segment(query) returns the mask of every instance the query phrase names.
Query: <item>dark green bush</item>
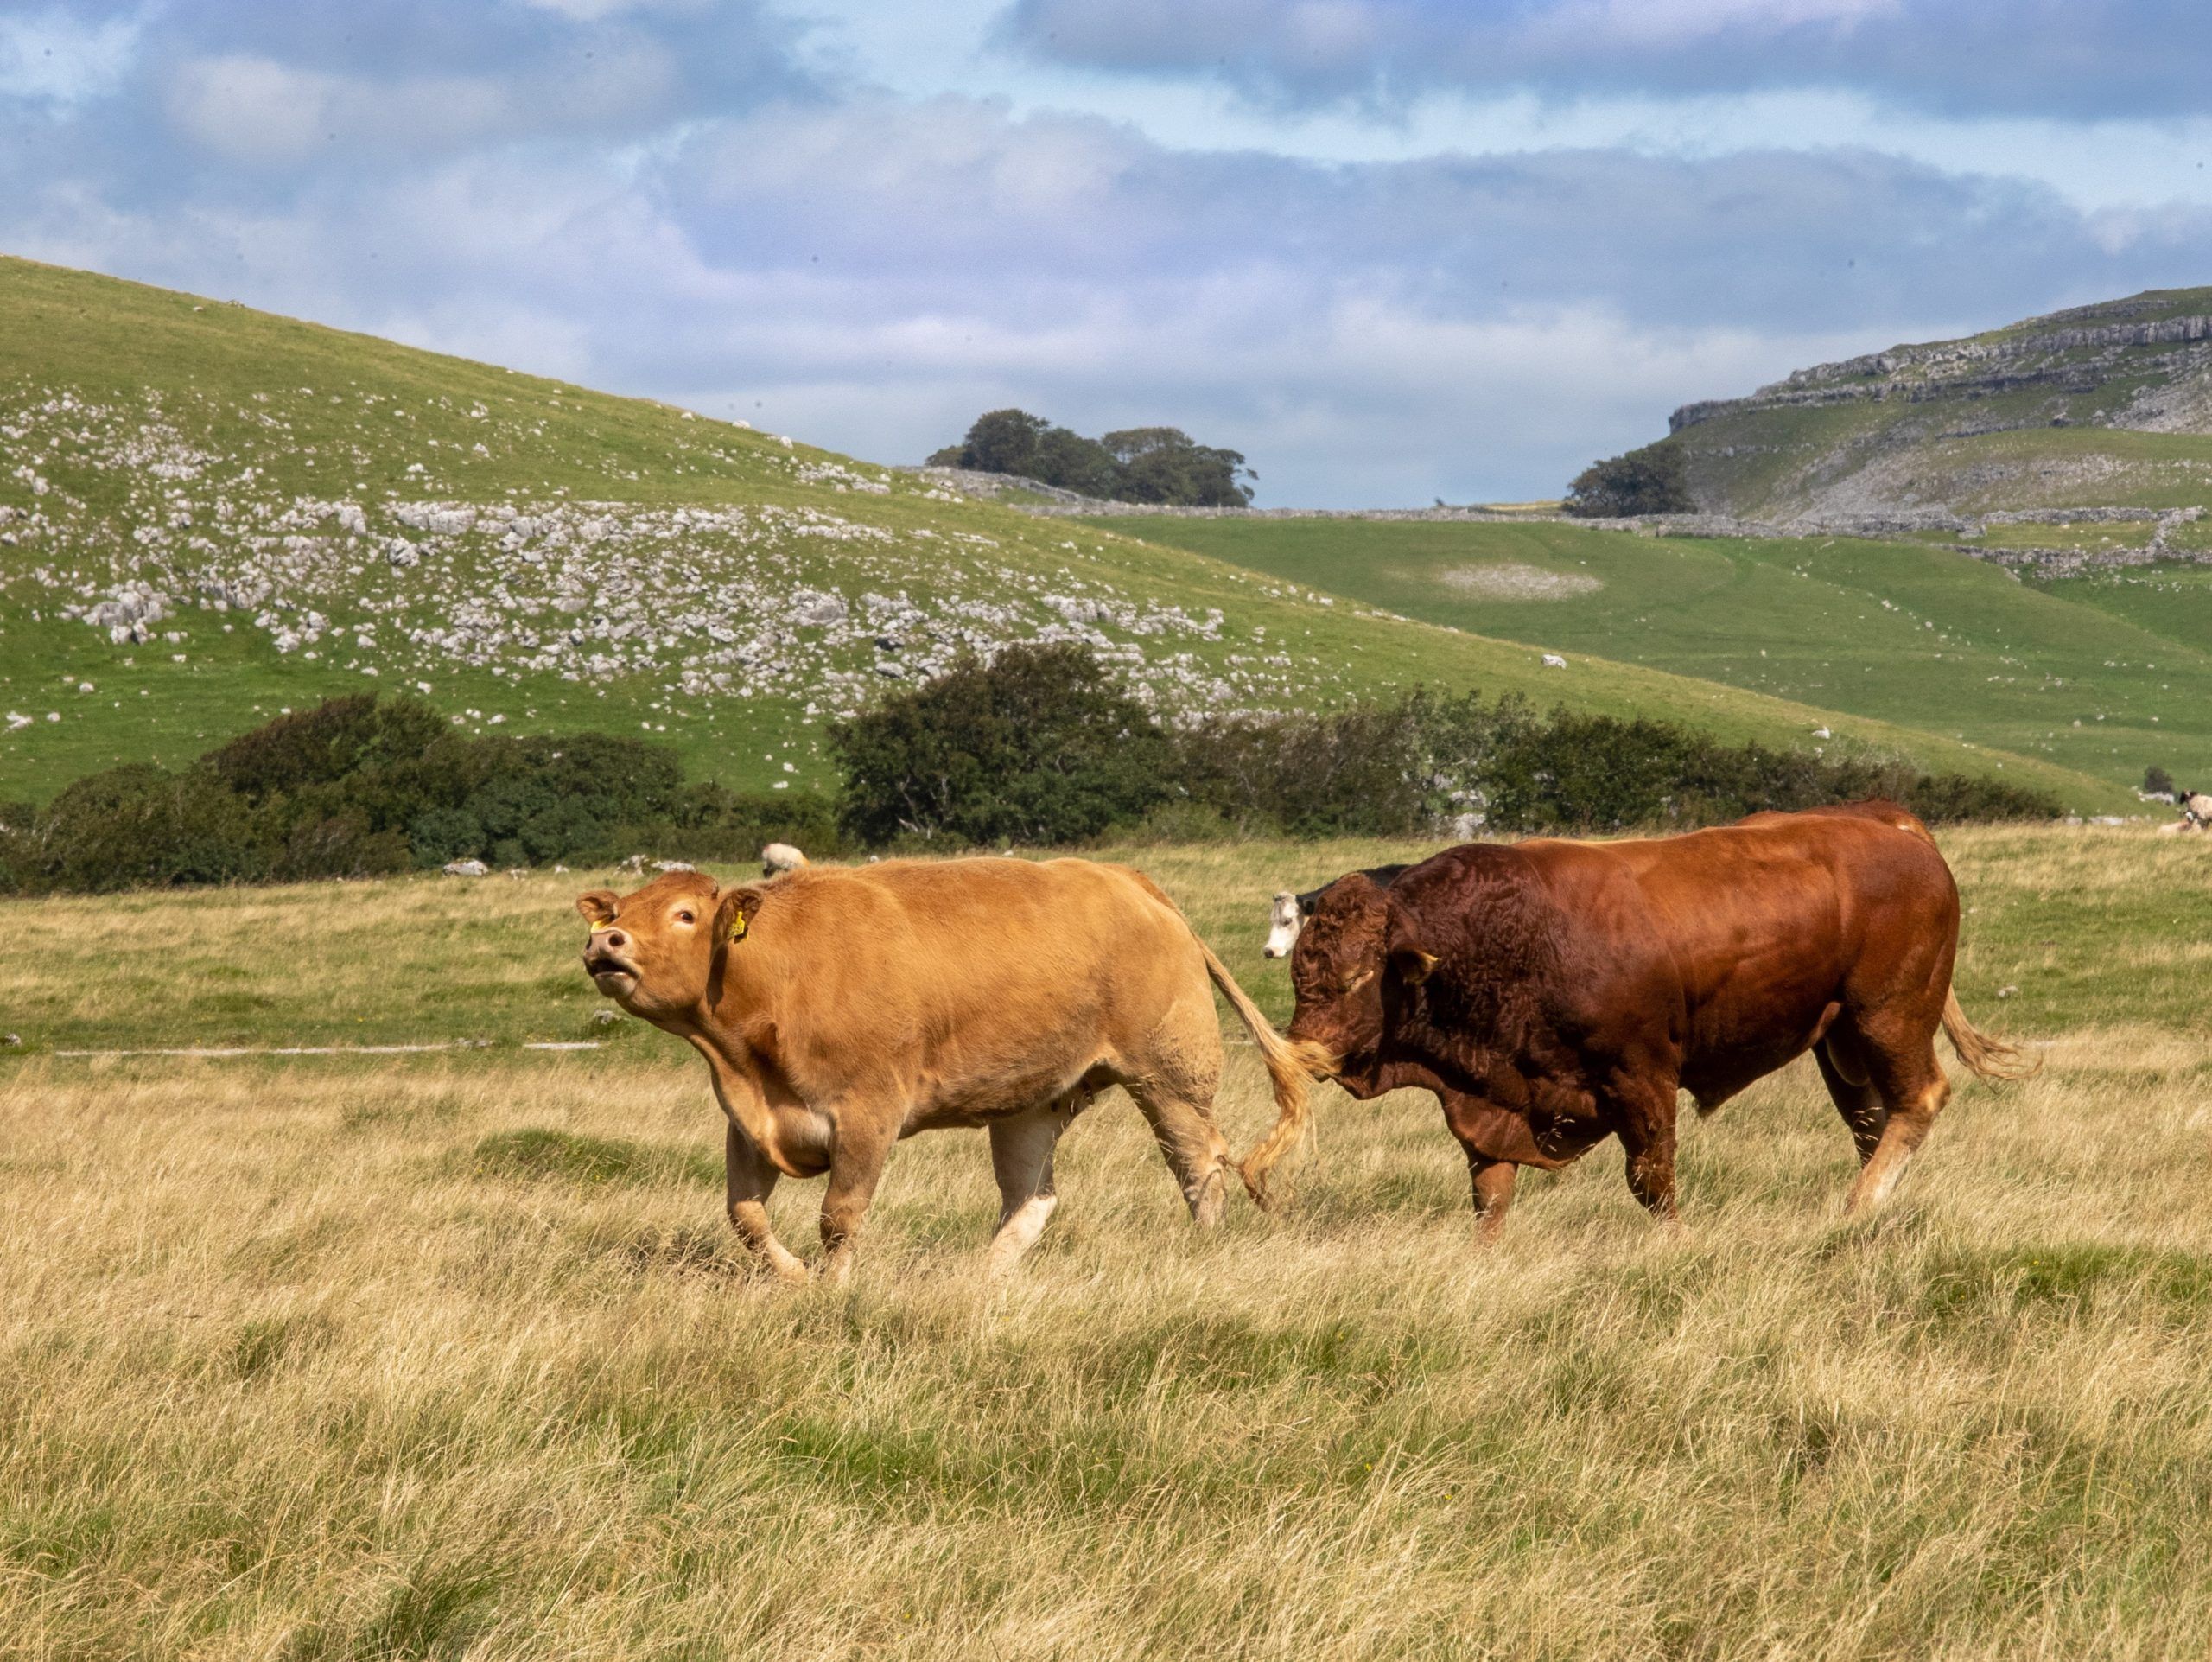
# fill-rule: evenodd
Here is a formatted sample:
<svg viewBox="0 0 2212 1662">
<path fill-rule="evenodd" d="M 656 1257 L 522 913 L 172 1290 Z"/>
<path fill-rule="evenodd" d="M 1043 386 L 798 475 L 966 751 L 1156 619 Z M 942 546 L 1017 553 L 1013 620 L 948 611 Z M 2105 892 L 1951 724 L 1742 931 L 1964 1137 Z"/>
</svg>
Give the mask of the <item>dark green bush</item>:
<svg viewBox="0 0 2212 1662">
<path fill-rule="evenodd" d="M 105 770 L 67 786 L 41 816 L 31 835 L 24 885 L 96 892 L 134 887 L 248 882 L 265 876 L 271 863 L 263 831 L 248 801 L 205 767 L 175 774 L 143 762 Z"/>
<path fill-rule="evenodd" d="M 834 808 L 822 798 L 739 797 L 713 784 L 686 785 L 676 756 L 639 739 L 605 735 L 521 738 L 462 736 L 419 700 L 348 697 L 268 723 L 221 746 L 182 774 L 144 765 L 111 769 L 75 782 L 42 812 L 27 806 L 0 812 L 0 892 L 375 876 L 474 856 L 499 866 L 613 858 L 639 851 L 693 858 L 753 858 L 763 842 L 779 838 L 834 853 Z"/>
<path fill-rule="evenodd" d="M 1920 775 L 1899 794 L 1899 800 L 1928 824 L 2046 820 L 2057 817 L 2063 810 L 2056 799 L 2045 792 L 1982 777 L 1955 774 Z"/>
<path fill-rule="evenodd" d="M 831 730 L 831 744 L 845 775 L 840 823 L 856 840 L 876 845 L 906 838 L 957 845 L 1058 844 L 1093 837 L 1116 825 L 1135 821 L 1168 794 L 1169 742 L 1151 717 L 1110 679 L 1090 652 L 1074 644 L 1010 646 L 988 663 L 971 659 L 922 686 L 901 691 Z"/>
<path fill-rule="evenodd" d="M 363 770 L 417 755 L 447 734 L 447 723 L 428 704 L 410 697 L 381 699 L 374 693 L 327 699 L 314 709 L 277 717 L 207 754 L 202 762 L 231 788 L 253 801 L 341 780 Z"/>
</svg>

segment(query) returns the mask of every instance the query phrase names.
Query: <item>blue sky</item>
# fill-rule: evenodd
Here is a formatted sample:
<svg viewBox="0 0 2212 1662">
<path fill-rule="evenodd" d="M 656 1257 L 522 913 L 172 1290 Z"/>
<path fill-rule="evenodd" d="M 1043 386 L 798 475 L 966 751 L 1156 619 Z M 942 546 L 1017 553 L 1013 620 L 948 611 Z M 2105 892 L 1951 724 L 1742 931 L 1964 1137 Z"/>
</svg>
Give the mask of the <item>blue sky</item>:
<svg viewBox="0 0 2212 1662">
<path fill-rule="evenodd" d="M 1586 461 L 1657 435 L 1675 403 L 1742 391 L 1802 364 L 2143 289 L 2212 282 L 2212 30 L 2181 0 L 0 0 L 0 249 L 192 290 L 732 416 L 882 461 L 917 460 L 986 408 L 1014 402 L 1086 431 L 1166 421 L 1249 455 L 1267 504 L 1344 506 L 1548 496 Z"/>
</svg>

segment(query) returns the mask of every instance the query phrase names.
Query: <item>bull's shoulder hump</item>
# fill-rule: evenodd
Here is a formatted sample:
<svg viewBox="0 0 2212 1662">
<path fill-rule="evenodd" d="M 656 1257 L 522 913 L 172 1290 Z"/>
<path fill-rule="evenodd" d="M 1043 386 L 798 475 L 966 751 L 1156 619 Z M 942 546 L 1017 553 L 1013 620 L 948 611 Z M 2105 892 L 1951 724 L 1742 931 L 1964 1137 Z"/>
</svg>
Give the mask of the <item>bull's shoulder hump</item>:
<svg viewBox="0 0 2212 1662">
<path fill-rule="evenodd" d="M 1445 850 L 1408 869 L 1383 891 L 1385 901 L 1399 910 L 1419 910 L 1437 903 L 1450 906 L 1470 891 L 1540 893 L 1546 886 L 1546 868 L 1562 861 L 1573 861 L 1589 845 L 1535 840 L 1511 844 L 1486 843 L 1465 844 Z"/>
</svg>

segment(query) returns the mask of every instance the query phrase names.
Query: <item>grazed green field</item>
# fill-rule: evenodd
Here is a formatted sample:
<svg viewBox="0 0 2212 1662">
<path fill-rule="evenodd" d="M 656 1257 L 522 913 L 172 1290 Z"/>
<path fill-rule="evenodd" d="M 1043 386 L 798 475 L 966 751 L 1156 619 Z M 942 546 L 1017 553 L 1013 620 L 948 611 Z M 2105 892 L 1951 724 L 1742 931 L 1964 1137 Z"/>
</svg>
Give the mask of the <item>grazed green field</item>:
<svg viewBox="0 0 2212 1662">
<path fill-rule="evenodd" d="M 963 648 L 1041 638 L 1087 640 L 1162 710 L 1305 708 L 1412 685 L 1554 691 L 1528 646 L 1444 631 L 1122 534 L 950 498 L 912 477 L 689 413 L 92 275 L 0 258 L 0 715 L 30 718 L 0 726 L 0 802 L 46 796 L 78 774 L 124 760 L 180 763 L 271 715 L 331 693 L 417 686 L 468 731 L 641 731 L 679 748 L 698 773 L 741 787 L 824 786 L 823 724 L 886 685 L 928 675 Z M 1564 696 L 1596 710 L 1673 715 L 1732 735 L 1790 742 L 1836 714 L 1630 665 L 1590 664 Z M 1853 737 L 1942 770 L 1994 765 L 1942 736 L 1845 717 Z M 110 601 L 139 582 L 165 602 L 137 641 L 60 614 Z M 2095 788 L 2056 770 L 2042 780 L 2082 806 Z"/>
<path fill-rule="evenodd" d="M 1983 1024 L 2037 1041 L 2047 1071 L 2022 1086 L 1963 1086 L 1895 1203 L 1859 1226 L 1834 1214 L 1853 1165 L 1847 1136 L 1802 1066 L 1685 1128 L 1683 1232 L 1657 1232 L 1628 1198 L 1611 1150 L 1526 1183 L 1503 1243 L 1471 1247 L 1462 1162 L 1426 1097 L 1320 1102 L 1318 1145 L 1291 1208 L 1195 1235 L 1136 1114 L 1109 1094 L 1062 1145 L 1059 1213 L 1017 1277 L 994 1293 L 977 1277 L 995 1205 L 980 1134 L 931 1133 L 894 1155 L 852 1289 L 783 1290 L 750 1279 L 721 1224 L 717 1124 L 696 1065 L 659 1034 L 632 1029 L 604 1052 L 265 1062 L 0 1059 L 0 1652 L 29 1657 L 1493 1657 L 2169 1658 L 2212 1643 L 2211 1214 L 2202 1204 L 2202 1096 L 2212 1071 L 2203 845 L 2139 832 L 2035 830 L 1947 835 L 1969 909 L 1961 992 Z M 0 905 L 10 942 L 0 1002 L 39 1049 L 56 1041 L 568 1035 L 585 1021 L 572 876 Z M 1256 960 L 1264 894 L 1395 850 L 1351 844 L 1137 850 L 1277 1012 L 1285 971 Z M 1241 1148 L 1271 1115 L 1251 1051 L 1235 1048 L 1220 1113 Z M 810 1246 L 818 1184 L 785 1184 L 773 1202 L 785 1239 Z"/>
<path fill-rule="evenodd" d="M 2188 567 L 2163 570 L 2161 589 L 2132 588 L 2128 578 L 2031 584 L 1950 550 L 1909 542 L 1651 538 L 1557 523 L 1513 525 L 1320 520 L 1116 519 L 1128 531 L 1416 616 L 1564 653 L 1603 654 L 1797 701 L 1938 731 L 1994 750 L 2033 755 L 2125 788 L 2154 762 L 2191 775 L 2212 770 L 2212 633 L 2196 628 L 2197 585 Z M 2113 791 L 2113 812 L 2141 812 L 2130 795 Z M 1564 696 L 1580 672 L 1580 662 L 1551 683 Z M 1555 592 L 1529 595 L 1546 578 Z"/>
</svg>

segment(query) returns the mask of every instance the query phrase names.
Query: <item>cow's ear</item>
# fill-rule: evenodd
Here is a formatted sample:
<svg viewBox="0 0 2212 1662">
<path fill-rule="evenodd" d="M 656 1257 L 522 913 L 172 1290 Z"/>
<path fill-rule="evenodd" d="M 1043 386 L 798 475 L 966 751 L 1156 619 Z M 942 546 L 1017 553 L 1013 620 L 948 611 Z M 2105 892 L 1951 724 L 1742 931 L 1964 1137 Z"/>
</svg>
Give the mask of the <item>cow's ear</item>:
<svg viewBox="0 0 2212 1662">
<path fill-rule="evenodd" d="M 717 944 L 742 940 L 749 932 L 767 895 L 765 886 L 747 885 L 730 888 L 721 892 L 715 915 L 713 939 Z"/>
<path fill-rule="evenodd" d="M 594 926 L 611 924 L 614 920 L 619 897 L 612 890 L 598 889 L 579 895 L 575 902 L 575 908 L 587 922 Z"/>
</svg>

